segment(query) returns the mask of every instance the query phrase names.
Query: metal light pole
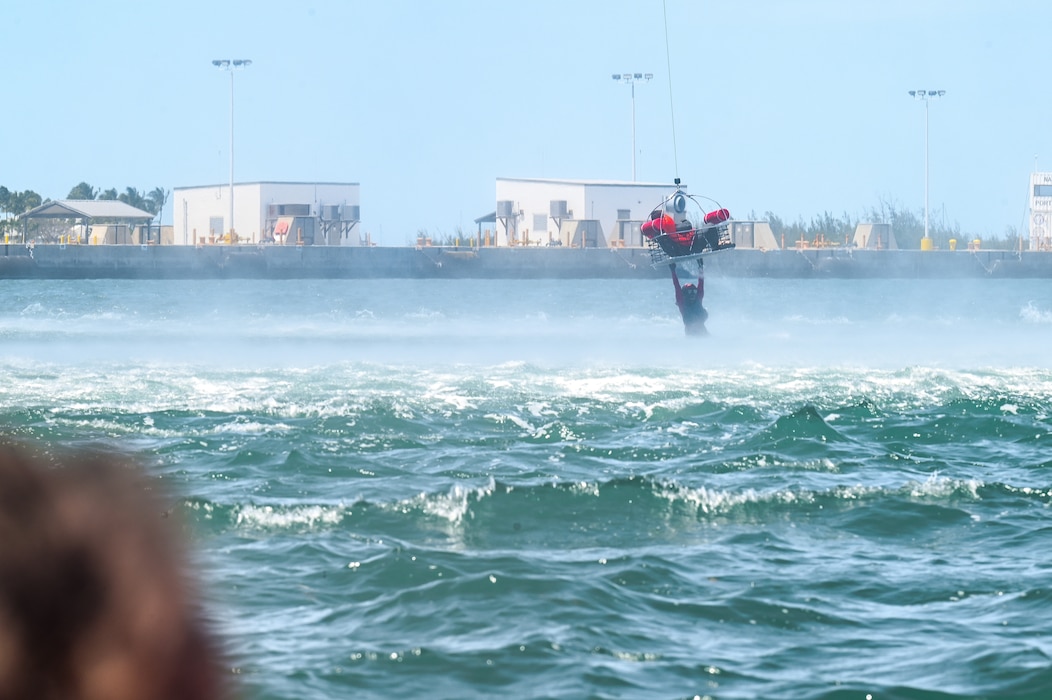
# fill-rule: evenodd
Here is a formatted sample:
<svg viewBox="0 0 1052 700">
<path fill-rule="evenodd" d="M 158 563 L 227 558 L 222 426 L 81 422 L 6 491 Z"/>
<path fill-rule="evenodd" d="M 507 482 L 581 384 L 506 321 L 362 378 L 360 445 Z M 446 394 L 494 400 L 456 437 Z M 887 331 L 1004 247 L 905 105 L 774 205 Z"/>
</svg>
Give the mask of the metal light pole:
<svg viewBox="0 0 1052 700">
<path fill-rule="evenodd" d="M 251 60 L 245 59 L 216 59 L 211 62 L 215 67 L 230 72 L 230 180 L 229 207 L 230 205 L 229 222 L 230 244 L 234 243 L 235 232 L 234 221 L 234 189 L 233 185 L 234 173 L 234 71 L 251 65 Z"/>
<path fill-rule="evenodd" d="M 944 90 L 911 90 L 908 94 L 918 100 L 923 100 L 925 104 L 925 191 L 924 214 L 924 240 L 927 240 L 930 246 L 929 225 L 929 167 L 928 126 L 929 122 L 928 115 L 928 109 L 930 100 L 943 96 L 947 92 Z"/>
<path fill-rule="evenodd" d="M 636 181 L 636 149 L 635 126 L 635 95 L 634 86 L 636 81 L 642 81 L 649 82 L 653 77 L 653 73 L 624 73 L 612 75 L 613 80 L 628 83 L 631 87 L 631 103 L 632 125 L 632 181 Z"/>
</svg>

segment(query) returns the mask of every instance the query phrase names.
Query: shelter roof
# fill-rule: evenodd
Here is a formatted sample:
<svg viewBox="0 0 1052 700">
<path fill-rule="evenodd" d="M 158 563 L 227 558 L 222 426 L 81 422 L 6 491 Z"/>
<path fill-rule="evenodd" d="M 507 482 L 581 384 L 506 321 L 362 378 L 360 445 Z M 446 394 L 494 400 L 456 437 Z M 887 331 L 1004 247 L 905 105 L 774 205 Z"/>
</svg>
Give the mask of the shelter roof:
<svg viewBox="0 0 1052 700">
<path fill-rule="evenodd" d="M 104 218 L 137 221 L 149 221 L 155 217 L 152 213 L 132 206 L 118 200 L 59 200 L 47 202 L 19 216 L 24 219 L 47 218 L 92 219 Z"/>
</svg>

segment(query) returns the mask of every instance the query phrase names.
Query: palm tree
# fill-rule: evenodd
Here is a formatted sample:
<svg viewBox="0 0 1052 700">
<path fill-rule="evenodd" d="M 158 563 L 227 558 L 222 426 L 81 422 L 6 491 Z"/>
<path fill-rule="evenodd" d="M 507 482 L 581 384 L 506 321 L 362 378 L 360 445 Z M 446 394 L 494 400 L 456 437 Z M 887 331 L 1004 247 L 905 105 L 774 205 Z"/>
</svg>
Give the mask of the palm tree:
<svg viewBox="0 0 1052 700">
<path fill-rule="evenodd" d="M 31 190 L 27 190 L 20 192 L 12 192 L 10 196 L 8 211 L 16 216 L 41 205 L 43 201 L 42 196 Z"/>
<path fill-rule="evenodd" d="M 31 190 L 26 190 L 21 192 L 15 191 L 10 191 L 5 188 L 0 187 L 0 196 L 3 196 L 5 203 L 2 210 L 7 214 L 17 216 L 34 208 L 40 205 L 43 201 L 42 196 Z M 16 224 L 16 219 L 4 219 L 2 228 L 6 232 L 15 228 Z"/>
<path fill-rule="evenodd" d="M 102 192 L 98 195 L 98 199 L 101 200 L 111 201 L 112 200 L 118 200 L 118 194 L 115 188 L 111 188 Z"/>
<path fill-rule="evenodd" d="M 146 204 L 147 210 L 154 214 L 159 224 L 164 206 L 171 192 L 161 187 L 156 187 L 146 195 Z"/>
<path fill-rule="evenodd" d="M 170 192 L 161 187 L 156 187 L 146 195 L 145 201 L 146 209 L 152 213 L 156 217 L 157 231 L 157 242 L 160 243 L 161 239 L 161 214 Z M 152 239 L 152 235 L 149 231 L 149 225 L 147 237 Z"/>
<path fill-rule="evenodd" d="M 98 190 L 87 183 L 82 181 L 73 188 L 67 196 L 67 200 L 94 200 L 98 194 Z"/>
<path fill-rule="evenodd" d="M 118 196 L 118 200 L 137 208 L 146 210 L 146 201 L 142 194 L 135 187 L 127 187 L 124 193 L 123 193 Z"/>
</svg>

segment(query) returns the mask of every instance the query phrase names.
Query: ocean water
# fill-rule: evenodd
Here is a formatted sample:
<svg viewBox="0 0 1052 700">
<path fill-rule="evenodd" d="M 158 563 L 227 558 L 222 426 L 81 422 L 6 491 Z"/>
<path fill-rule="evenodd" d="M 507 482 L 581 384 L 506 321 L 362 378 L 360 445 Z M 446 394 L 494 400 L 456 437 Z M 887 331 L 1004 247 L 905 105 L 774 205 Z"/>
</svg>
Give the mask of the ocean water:
<svg viewBox="0 0 1052 700">
<path fill-rule="evenodd" d="M 668 281 L 0 281 L 0 427 L 9 434 L 68 447 L 101 446 L 130 452 L 167 486 L 186 520 L 209 614 L 229 651 L 231 674 L 244 698 L 1005 698 L 1052 698 L 1052 286 L 1045 280 L 708 280 L 709 337 L 685 338 Z"/>
</svg>

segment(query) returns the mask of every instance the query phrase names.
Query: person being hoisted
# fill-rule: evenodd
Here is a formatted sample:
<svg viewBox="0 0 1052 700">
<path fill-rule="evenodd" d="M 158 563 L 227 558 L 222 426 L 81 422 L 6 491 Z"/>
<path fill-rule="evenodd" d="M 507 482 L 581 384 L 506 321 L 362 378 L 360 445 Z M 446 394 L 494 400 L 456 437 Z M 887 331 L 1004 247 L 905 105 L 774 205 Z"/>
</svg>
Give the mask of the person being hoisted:
<svg viewBox="0 0 1052 700">
<path fill-rule="evenodd" d="M 730 212 L 714 200 L 710 200 L 718 206 L 715 210 L 707 211 L 708 207 L 702 207 L 698 199 L 686 193 L 680 186 L 680 180 L 675 178 L 676 190 L 657 207 L 640 227 L 641 234 L 646 238 L 654 267 L 668 264 L 676 295 L 675 300 L 681 314 L 686 335 L 707 335 L 706 322 L 709 314 L 703 306 L 704 290 L 704 256 L 715 252 L 733 249 L 735 245 L 729 232 Z M 677 274 L 677 264 L 696 260 L 698 267 L 697 283 L 681 284 Z"/>
<path fill-rule="evenodd" d="M 704 271 L 699 258 L 699 273 L 697 284 L 688 283 L 681 286 L 676 270 L 677 268 L 674 262 L 669 264 L 672 279 L 676 292 L 675 299 L 683 320 L 686 335 L 707 335 L 705 324 L 708 317 L 708 313 L 702 304 L 704 295 Z"/>
</svg>

